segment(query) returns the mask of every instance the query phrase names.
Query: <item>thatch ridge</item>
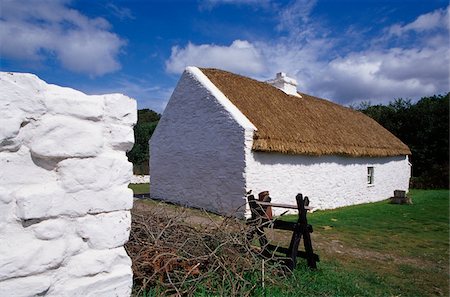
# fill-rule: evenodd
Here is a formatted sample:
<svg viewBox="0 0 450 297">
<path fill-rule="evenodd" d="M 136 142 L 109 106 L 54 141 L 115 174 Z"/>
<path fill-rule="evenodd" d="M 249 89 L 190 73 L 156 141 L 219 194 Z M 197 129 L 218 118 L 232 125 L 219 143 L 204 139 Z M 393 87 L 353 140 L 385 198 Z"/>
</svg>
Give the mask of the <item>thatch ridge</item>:
<svg viewBox="0 0 450 297">
<path fill-rule="evenodd" d="M 409 148 L 391 133 L 375 121 L 362 113 L 337 104 L 327 100 L 301 93 L 302 98 L 286 94 L 280 90 L 266 83 L 218 69 L 206 68 L 201 68 L 201 70 L 208 78 L 258 129 L 254 134 L 253 151 L 274 152 L 293 154 L 320 155 L 337 155 L 381 157 L 388 156 L 407 155 L 411 154 Z"/>
</svg>

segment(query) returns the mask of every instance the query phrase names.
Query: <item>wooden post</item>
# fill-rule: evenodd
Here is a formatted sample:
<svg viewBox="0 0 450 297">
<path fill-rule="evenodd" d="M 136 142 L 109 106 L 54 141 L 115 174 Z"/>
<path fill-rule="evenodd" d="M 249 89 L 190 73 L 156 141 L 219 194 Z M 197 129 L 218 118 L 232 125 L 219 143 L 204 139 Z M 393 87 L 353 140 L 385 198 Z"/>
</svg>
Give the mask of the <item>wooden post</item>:
<svg viewBox="0 0 450 297">
<path fill-rule="evenodd" d="M 296 197 L 296 206 L 292 205 L 276 204 L 265 201 L 256 201 L 254 196 L 249 192 L 247 197 L 251 212 L 251 219 L 249 222 L 252 226 L 249 236 L 250 241 L 256 232 L 262 250 L 261 255 L 268 257 L 273 257 L 271 251 L 285 254 L 287 259 L 285 261 L 287 267 L 292 271 L 295 269 L 297 262 L 297 257 L 306 258 L 309 268 L 316 268 L 316 264 L 319 260 L 319 256 L 314 254 L 310 235 L 313 231 L 312 226 L 307 223 L 307 210 L 310 209 L 308 197 L 303 198 L 303 195 L 299 193 Z M 288 248 L 279 247 L 269 244 L 264 232 L 264 229 L 270 221 L 274 229 L 288 230 L 293 231 L 290 243 Z M 294 209 L 298 209 L 298 218 L 296 223 L 279 220 L 269 220 L 266 210 L 268 206 Z M 299 251 L 298 247 L 303 235 L 303 238 L 305 251 Z"/>
<path fill-rule="evenodd" d="M 305 199 L 301 201 L 301 205 L 300 206 L 302 211 L 302 215 L 298 217 L 301 219 L 300 225 L 301 224 L 304 241 L 304 246 L 307 258 L 307 263 L 310 268 L 316 268 L 316 261 L 314 255 L 310 233 L 314 232 L 313 231 L 312 226 L 308 224 L 306 215 L 306 211 L 305 206 L 309 206 L 309 198 L 305 196 Z"/>
</svg>

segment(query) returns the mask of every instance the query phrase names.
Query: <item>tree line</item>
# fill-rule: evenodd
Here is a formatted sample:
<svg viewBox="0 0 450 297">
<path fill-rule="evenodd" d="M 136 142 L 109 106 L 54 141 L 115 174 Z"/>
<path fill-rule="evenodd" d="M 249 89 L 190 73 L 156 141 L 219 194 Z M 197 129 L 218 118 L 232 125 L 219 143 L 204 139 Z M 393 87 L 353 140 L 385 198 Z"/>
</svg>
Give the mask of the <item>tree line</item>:
<svg viewBox="0 0 450 297">
<path fill-rule="evenodd" d="M 386 105 L 373 105 L 368 102 L 364 102 L 353 108 L 358 110 L 371 117 L 409 146 L 412 153 L 410 160 L 413 166 L 412 171 L 411 188 L 449 188 L 449 99 L 450 93 L 443 95 L 436 95 L 422 98 L 415 103 L 408 99 L 399 98 Z M 134 128 L 135 140 L 135 145 L 128 154 L 129 161 L 133 163 L 134 174 L 148 174 L 149 170 L 148 166 L 149 156 L 148 142 L 157 125 L 161 115 L 150 109 L 140 109 L 138 113 L 138 121 Z"/>
<path fill-rule="evenodd" d="M 412 171 L 411 188 L 449 188 L 449 98 L 450 92 L 445 95 L 436 95 L 428 97 L 424 97 L 415 103 L 401 98 L 392 101 L 387 105 L 372 105 L 368 102 L 364 102 L 354 108 L 360 111 L 374 119 L 406 144 L 408 145 L 412 153 L 409 160 L 412 164 Z"/>
<path fill-rule="evenodd" d="M 161 117 L 159 113 L 149 109 L 142 109 L 138 111 L 138 118 L 137 123 L 134 128 L 135 143 L 131 151 L 127 152 L 128 160 L 133 163 L 133 173 L 138 174 L 149 175 L 149 147 L 148 142 L 156 127 Z"/>
</svg>

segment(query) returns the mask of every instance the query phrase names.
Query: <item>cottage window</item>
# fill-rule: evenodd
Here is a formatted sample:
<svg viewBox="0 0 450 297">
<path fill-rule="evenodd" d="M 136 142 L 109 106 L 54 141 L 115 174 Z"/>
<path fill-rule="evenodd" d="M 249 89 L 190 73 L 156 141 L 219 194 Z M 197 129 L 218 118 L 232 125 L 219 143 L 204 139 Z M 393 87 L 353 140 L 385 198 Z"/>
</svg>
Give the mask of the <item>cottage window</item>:
<svg viewBox="0 0 450 297">
<path fill-rule="evenodd" d="M 374 167 L 367 167 L 367 184 L 369 185 L 373 185 L 374 183 Z"/>
</svg>

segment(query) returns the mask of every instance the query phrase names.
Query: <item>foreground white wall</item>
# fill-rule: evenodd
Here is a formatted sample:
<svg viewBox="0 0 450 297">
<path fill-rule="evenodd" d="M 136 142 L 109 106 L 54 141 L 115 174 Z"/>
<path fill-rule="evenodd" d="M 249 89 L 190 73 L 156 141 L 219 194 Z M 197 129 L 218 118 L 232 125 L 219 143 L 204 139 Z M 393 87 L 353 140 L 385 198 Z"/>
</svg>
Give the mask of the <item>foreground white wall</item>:
<svg viewBox="0 0 450 297">
<path fill-rule="evenodd" d="M 130 229 L 130 209 L 132 205 L 132 191 L 127 187 L 132 174 L 132 166 L 127 160 L 125 151 L 131 149 L 134 140 L 132 127 L 136 121 L 136 104 L 134 100 L 119 94 L 96 96 L 89 96 L 74 90 L 47 84 L 32 74 L 0 73 L 0 296 L 130 296 L 132 282 L 131 262 L 123 247 L 128 238 Z"/>
<path fill-rule="evenodd" d="M 150 141 L 150 197 L 165 200 L 181 204 L 205 209 L 223 214 L 235 215 L 237 210 L 243 216 L 245 208 L 245 158 L 244 129 L 237 119 L 227 110 L 227 99 L 195 68 L 190 68 L 182 76 Z M 221 102 L 220 95 L 224 97 Z"/>
<path fill-rule="evenodd" d="M 316 157 L 310 156 L 255 152 L 251 151 L 251 138 L 247 136 L 247 168 L 246 172 L 247 182 L 247 187 L 257 193 L 268 189 L 273 202 L 295 204 L 295 197 L 299 192 L 309 197 L 312 205 L 317 209 L 330 209 L 349 205 L 380 201 L 393 196 L 393 191 L 398 189 L 408 191 L 410 175 L 410 167 L 407 156 L 372 158 L 357 158 L 334 156 L 324 156 Z M 374 166 L 374 185 L 367 185 L 367 166 Z M 286 210 L 280 209 L 274 209 L 277 215 Z"/>
</svg>

